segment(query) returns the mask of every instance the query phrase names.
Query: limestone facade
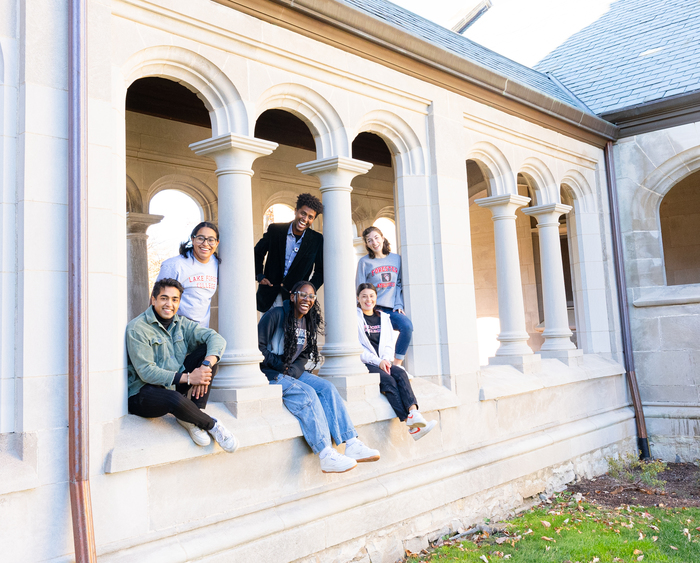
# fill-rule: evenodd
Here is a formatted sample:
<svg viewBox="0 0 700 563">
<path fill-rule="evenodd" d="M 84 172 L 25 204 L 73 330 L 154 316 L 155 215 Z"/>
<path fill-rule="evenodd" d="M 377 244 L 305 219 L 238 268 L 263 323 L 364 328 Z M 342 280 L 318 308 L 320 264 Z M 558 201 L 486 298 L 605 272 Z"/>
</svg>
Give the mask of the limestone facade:
<svg viewBox="0 0 700 563">
<path fill-rule="evenodd" d="M 697 377 L 700 353 L 697 335 L 700 328 L 700 277 L 697 270 L 698 231 L 696 209 L 700 145 L 699 123 L 690 123 L 621 139 L 615 146 L 615 162 L 624 245 L 629 306 L 636 368 L 654 455 L 671 460 L 695 461 L 700 451 L 698 416 L 700 384 Z"/>
<path fill-rule="evenodd" d="M 201 0 L 89 0 L 88 5 L 88 113 L 90 478 L 97 549 L 101 561 L 288 561 L 304 559 L 390 561 L 400 543 L 515 509 L 525 499 L 583 474 L 603 472 L 603 457 L 633 446 L 634 418 L 624 380 L 601 138 L 548 114 L 513 104 L 502 107 L 445 74 L 422 77 L 414 59 L 391 58 L 365 39 L 345 44 L 334 27 L 296 12 L 304 33 L 274 24 L 279 4 L 252 0 L 243 7 Z M 0 524 L 3 554 L 11 561 L 72 561 L 73 554 L 67 471 L 67 145 L 67 2 L 16 1 L 0 4 L 2 227 L 0 430 Z M 208 412 L 224 421 L 242 441 L 237 454 L 195 446 L 171 416 L 150 421 L 127 415 L 124 326 L 146 294 L 143 289 L 144 224 L 155 221 L 147 206 L 154 193 L 169 188 L 189 193 L 220 227 L 222 256 L 217 327 L 229 343 Z M 382 460 L 344 475 L 323 475 L 301 436 L 299 425 L 258 370 L 252 248 L 261 235 L 265 210 L 274 203 L 291 203 L 303 191 L 321 194 L 326 209 L 321 222 L 327 260 L 323 302 L 328 325 L 321 371 L 340 388 L 362 439 L 382 451 Z M 423 411 L 441 423 L 424 441 L 412 442 L 370 376 L 362 371 L 355 331 L 353 239 L 379 216 L 395 219 L 403 263 L 406 309 L 416 328 L 406 361 Z M 129 85 L 143 77 L 159 77 L 181 83 L 198 95 L 211 117 L 211 129 L 125 112 Z M 269 109 L 288 111 L 304 122 L 314 138 L 316 152 L 255 138 L 255 120 Z M 352 156 L 352 142 L 363 131 L 380 136 L 392 154 L 392 167 L 373 166 Z M 487 363 L 480 364 L 478 317 L 498 318 L 500 328 Z M 569 256 L 574 323 L 570 323 L 560 242 L 564 232 Z"/>
</svg>

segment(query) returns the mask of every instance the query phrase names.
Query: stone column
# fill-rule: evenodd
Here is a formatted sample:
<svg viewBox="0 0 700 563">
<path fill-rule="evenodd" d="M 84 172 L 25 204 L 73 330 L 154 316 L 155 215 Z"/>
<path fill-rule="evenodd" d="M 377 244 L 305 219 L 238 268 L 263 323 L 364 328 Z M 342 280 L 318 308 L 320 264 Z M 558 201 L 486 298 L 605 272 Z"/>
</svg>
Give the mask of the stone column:
<svg viewBox="0 0 700 563">
<path fill-rule="evenodd" d="M 258 139 L 234 134 L 227 134 L 191 144 L 190 148 L 198 155 L 210 157 L 216 162 L 218 183 L 218 213 L 220 237 L 221 242 L 218 250 L 221 260 L 219 271 L 219 333 L 226 339 L 227 345 L 224 355 L 221 359 L 219 371 L 212 385 L 212 401 L 226 402 L 235 416 L 260 413 L 261 401 L 281 394 L 275 390 L 278 386 L 269 386 L 266 378 L 259 369 L 259 364 L 263 359 L 257 344 L 257 324 L 255 275 L 254 271 L 252 201 L 252 164 L 257 158 L 271 154 L 278 144 Z"/>
<path fill-rule="evenodd" d="M 326 321 L 325 344 L 323 348 L 324 363 L 319 374 L 331 379 L 346 400 L 361 400 L 378 390 L 379 375 L 369 373 L 360 360 L 360 349 L 357 332 L 356 301 L 354 283 L 356 269 L 353 242 L 351 204 L 351 180 L 356 176 L 368 172 L 373 165 L 346 157 L 332 157 L 300 164 L 296 167 L 303 173 L 315 176 L 320 179 L 324 210 L 324 313 Z"/>
<path fill-rule="evenodd" d="M 148 258 L 147 243 L 148 236 L 146 232 L 150 226 L 158 223 L 163 219 L 163 215 L 156 215 L 128 212 L 126 221 L 127 227 L 127 281 L 128 303 L 128 320 L 133 319 L 148 308 L 151 289 L 149 285 Z"/>
<path fill-rule="evenodd" d="M 529 336 L 526 329 L 516 225 L 516 210 L 530 201 L 527 197 L 516 195 L 502 195 L 479 199 L 475 201 L 479 206 L 491 209 L 494 229 L 497 276 L 497 287 L 500 325 L 500 332 L 497 338 L 500 342 L 495 358 L 489 358 L 489 364 L 512 364 L 528 372 L 533 366 L 533 362 L 539 361 L 539 356 L 535 356 L 527 343 Z"/>
<path fill-rule="evenodd" d="M 523 213 L 537 218 L 539 237 L 543 303 L 544 307 L 545 327 L 543 334 L 545 341 L 541 348 L 540 353 L 542 357 L 555 357 L 567 362 L 571 361 L 577 363 L 579 358 L 582 354 L 570 340 L 572 333 L 569 328 L 569 323 L 566 302 L 565 286 L 559 229 L 559 217 L 571 210 L 571 206 L 558 203 L 554 203 L 523 209 Z"/>
</svg>

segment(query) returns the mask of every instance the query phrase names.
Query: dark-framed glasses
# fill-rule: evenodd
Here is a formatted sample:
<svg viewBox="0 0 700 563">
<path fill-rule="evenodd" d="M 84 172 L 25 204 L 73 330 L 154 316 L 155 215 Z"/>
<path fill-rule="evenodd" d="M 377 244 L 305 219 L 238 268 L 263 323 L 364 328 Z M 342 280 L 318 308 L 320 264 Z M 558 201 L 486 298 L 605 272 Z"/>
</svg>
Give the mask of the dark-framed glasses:
<svg viewBox="0 0 700 563">
<path fill-rule="evenodd" d="M 218 241 L 218 239 L 213 237 L 205 237 L 201 235 L 196 236 L 192 238 L 197 242 L 201 244 L 207 243 L 211 246 L 215 245 Z"/>
<path fill-rule="evenodd" d="M 294 293 L 299 299 L 312 301 L 313 303 L 316 299 L 316 295 L 304 292 L 302 292 L 296 291 L 298 292 L 294 292 Z"/>
</svg>

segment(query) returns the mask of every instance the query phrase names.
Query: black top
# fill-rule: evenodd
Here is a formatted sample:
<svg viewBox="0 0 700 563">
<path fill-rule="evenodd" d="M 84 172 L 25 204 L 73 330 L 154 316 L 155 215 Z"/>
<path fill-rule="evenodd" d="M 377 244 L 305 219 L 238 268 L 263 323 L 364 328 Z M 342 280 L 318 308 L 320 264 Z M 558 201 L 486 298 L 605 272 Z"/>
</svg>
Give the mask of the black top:
<svg viewBox="0 0 700 563">
<path fill-rule="evenodd" d="M 364 315 L 363 312 L 365 323 L 366 323 L 365 330 L 369 340 L 379 356 L 379 348 L 381 329 L 381 317 L 375 314 L 370 316 Z"/>
<path fill-rule="evenodd" d="M 258 325 L 258 346 L 265 359 L 260 364 L 261 371 L 267 376 L 268 380 L 275 380 L 280 373 L 284 373 L 283 351 L 284 347 L 283 340 L 285 321 L 288 315 L 292 314 L 290 301 L 285 301 L 282 307 L 273 307 L 263 315 Z M 309 349 L 305 346 L 289 367 L 286 374 L 297 379 L 304 372 L 305 366 L 309 358 Z M 279 355 L 272 350 L 276 343 L 278 347 Z M 308 341 L 306 329 L 304 331 L 304 340 Z M 299 345 L 299 339 L 296 344 Z"/>
<path fill-rule="evenodd" d="M 300 244 L 298 252 L 285 277 L 284 273 L 287 235 L 291 223 L 273 223 L 256 245 L 254 251 L 256 280 L 259 281 L 264 278 L 271 282 L 273 286 L 259 285 L 257 293 L 257 311 L 265 312 L 272 306 L 278 294 L 282 294 L 284 300 L 289 300 L 289 290 L 299 281 L 310 281 L 317 290 L 323 285 L 323 237 L 320 233 L 307 229 Z"/>
</svg>

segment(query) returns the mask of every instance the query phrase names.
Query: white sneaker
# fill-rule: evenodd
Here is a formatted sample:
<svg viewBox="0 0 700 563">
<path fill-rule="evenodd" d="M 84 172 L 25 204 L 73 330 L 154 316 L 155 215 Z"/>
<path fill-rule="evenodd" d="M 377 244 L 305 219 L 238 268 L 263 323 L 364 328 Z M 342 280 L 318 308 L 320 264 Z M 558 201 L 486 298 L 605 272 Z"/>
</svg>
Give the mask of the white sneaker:
<svg viewBox="0 0 700 563">
<path fill-rule="evenodd" d="M 367 446 L 358 439 L 356 439 L 352 445 L 346 445 L 345 456 L 353 459 L 359 462 L 367 462 L 378 461 L 380 458 L 380 453 L 378 450 L 372 449 Z"/>
<path fill-rule="evenodd" d="M 331 453 L 330 453 L 320 460 L 321 470 L 325 473 L 343 473 L 355 468 L 357 465 L 357 461 L 339 453 L 333 449 Z"/>
<path fill-rule="evenodd" d="M 437 423 L 434 419 L 433 421 L 429 421 L 425 427 L 417 427 L 409 429 L 409 433 L 413 438 L 413 439 L 417 441 L 423 437 L 433 429 Z"/>
<path fill-rule="evenodd" d="M 219 445 L 228 453 L 232 453 L 238 448 L 238 441 L 234 435 L 223 426 L 220 422 L 216 421 L 215 425 L 209 432 Z"/>
<path fill-rule="evenodd" d="M 414 410 L 410 411 L 409 415 L 406 420 L 406 425 L 410 428 L 422 428 L 427 425 L 427 421 L 419 411 L 420 410 Z"/>
<path fill-rule="evenodd" d="M 176 419 L 179 424 L 185 428 L 188 432 L 190 436 L 195 443 L 200 446 L 206 446 L 211 443 L 211 439 L 208 433 L 204 430 L 191 423 L 178 419 Z"/>
</svg>

